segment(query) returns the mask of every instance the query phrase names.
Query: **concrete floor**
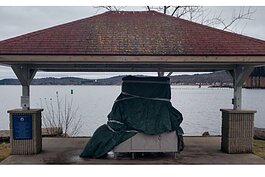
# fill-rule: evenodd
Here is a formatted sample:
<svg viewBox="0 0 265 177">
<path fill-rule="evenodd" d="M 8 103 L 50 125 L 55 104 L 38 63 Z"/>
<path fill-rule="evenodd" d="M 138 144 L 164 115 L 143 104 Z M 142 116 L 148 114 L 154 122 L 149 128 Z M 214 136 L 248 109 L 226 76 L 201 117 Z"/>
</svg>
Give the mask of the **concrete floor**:
<svg viewBox="0 0 265 177">
<path fill-rule="evenodd" d="M 175 160 L 173 153 L 166 153 L 168 154 L 160 153 L 144 154 L 138 153 L 135 157 L 135 159 L 131 159 L 131 156 L 128 154 L 121 154 L 117 160 L 113 159 L 113 154 L 109 153 L 108 157 L 105 159 L 83 159 L 79 157 L 80 152 L 82 151 L 88 140 L 88 138 L 43 138 L 43 152 L 39 154 L 35 155 L 11 155 L 0 163 L 3 164 L 265 164 L 265 160 L 253 154 L 227 154 L 220 151 L 220 145 L 221 137 L 184 137 L 185 147 L 184 151 L 179 154 Z"/>
</svg>

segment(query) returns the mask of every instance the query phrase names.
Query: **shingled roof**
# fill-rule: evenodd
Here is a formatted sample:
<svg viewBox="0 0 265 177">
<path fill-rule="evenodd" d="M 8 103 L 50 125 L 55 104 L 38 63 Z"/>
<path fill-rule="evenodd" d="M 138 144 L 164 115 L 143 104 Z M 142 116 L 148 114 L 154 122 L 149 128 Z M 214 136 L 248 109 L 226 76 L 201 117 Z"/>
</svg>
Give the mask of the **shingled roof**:
<svg viewBox="0 0 265 177">
<path fill-rule="evenodd" d="M 233 33 L 227 32 L 192 22 L 153 11 L 131 12 L 124 11 L 120 12 L 109 12 L 49 28 L 2 41 L 0 43 L 0 55 L 46 55 L 130 55 L 171 55 L 175 56 L 184 55 L 202 55 L 206 56 L 211 55 L 265 55 L 265 41 L 256 39 Z"/>
</svg>

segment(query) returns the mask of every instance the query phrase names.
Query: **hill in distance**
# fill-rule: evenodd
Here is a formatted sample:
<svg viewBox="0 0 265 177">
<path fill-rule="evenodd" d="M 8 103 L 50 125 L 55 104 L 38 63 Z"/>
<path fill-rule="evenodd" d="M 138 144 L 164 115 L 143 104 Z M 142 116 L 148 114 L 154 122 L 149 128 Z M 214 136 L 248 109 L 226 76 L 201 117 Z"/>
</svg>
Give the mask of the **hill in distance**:
<svg viewBox="0 0 265 177">
<path fill-rule="evenodd" d="M 31 85 L 121 85 L 123 76 L 115 76 L 115 77 L 100 79 L 87 79 L 74 77 L 70 77 L 54 78 L 55 77 L 39 78 L 33 79 Z M 219 83 L 231 84 L 232 80 L 224 71 L 223 71 L 211 73 L 204 74 L 184 75 L 180 75 L 170 76 L 171 82 L 172 84 L 187 85 L 199 85 L 197 84 L 205 85 L 214 85 L 217 83 L 221 84 Z M 0 85 L 20 85 L 19 81 L 16 79 L 4 79 L 0 80 Z"/>
</svg>

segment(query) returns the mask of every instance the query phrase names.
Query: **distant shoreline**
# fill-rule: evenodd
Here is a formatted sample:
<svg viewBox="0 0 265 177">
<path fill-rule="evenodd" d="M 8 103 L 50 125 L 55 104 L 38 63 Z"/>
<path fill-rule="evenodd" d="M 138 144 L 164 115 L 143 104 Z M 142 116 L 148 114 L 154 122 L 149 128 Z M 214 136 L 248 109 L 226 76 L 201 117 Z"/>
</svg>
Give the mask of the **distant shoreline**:
<svg viewBox="0 0 265 177">
<path fill-rule="evenodd" d="M 222 71 L 217 72 L 202 74 L 184 75 L 180 75 L 170 76 L 171 86 L 198 86 L 199 88 L 202 86 L 207 86 L 210 88 L 233 88 L 232 79 L 228 76 L 226 72 Z M 39 78 L 33 79 L 31 85 L 43 86 L 43 85 L 47 86 L 51 85 L 52 86 L 104 86 L 120 86 L 122 83 L 122 79 L 125 75 L 117 76 L 108 78 L 98 79 L 87 79 L 75 77 L 71 77 L 53 78 L 55 77 Z M 2 79 L 0 82 L 0 86 L 11 85 L 20 85 L 20 82 L 16 79 Z M 264 87 L 243 87 L 249 89 L 265 89 Z M 136 75 L 140 77 L 143 77 L 143 75 Z"/>
<path fill-rule="evenodd" d="M 202 85 L 200 86 L 207 85 L 221 85 L 226 84 L 224 85 L 232 84 L 232 80 L 231 79 L 225 72 L 221 71 L 220 72 L 208 73 L 204 74 L 182 75 L 178 75 L 170 76 L 170 80 L 172 85 Z M 121 85 L 122 83 L 122 78 L 126 76 L 124 75 L 120 75 L 122 76 L 116 76 L 108 78 L 98 79 L 87 79 L 75 77 L 71 77 L 53 78 L 55 77 L 39 78 L 33 79 L 31 85 Z M 0 80 L 0 85 L 20 85 L 19 81 L 16 79 L 4 79 Z M 144 75 L 136 75 L 141 77 Z"/>
</svg>

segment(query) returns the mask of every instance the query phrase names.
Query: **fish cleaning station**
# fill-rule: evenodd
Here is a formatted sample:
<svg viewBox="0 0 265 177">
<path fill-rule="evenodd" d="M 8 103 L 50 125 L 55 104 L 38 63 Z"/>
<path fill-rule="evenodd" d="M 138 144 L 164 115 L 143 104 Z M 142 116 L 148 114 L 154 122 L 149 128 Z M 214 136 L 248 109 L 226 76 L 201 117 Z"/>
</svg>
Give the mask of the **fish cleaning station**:
<svg viewBox="0 0 265 177">
<path fill-rule="evenodd" d="M 160 98 L 161 103 L 164 98 L 170 99 L 170 86 L 169 75 L 174 72 L 211 72 L 225 70 L 233 79 L 234 94 L 230 104 L 225 108 L 219 108 L 223 117 L 212 117 L 212 119 L 222 119 L 221 145 L 215 150 L 222 150 L 223 154 L 229 155 L 245 153 L 252 153 L 255 110 L 245 110 L 242 106 L 242 86 L 255 67 L 265 66 L 265 41 L 229 32 L 224 31 L 153 11 L 112 11 L 34 32 L 5 40 L 0 41 L 0 64 L 12 68 L 22 86 L 21 105 L 20 109 L 7 110 L 10 114 L 10 130 L 11 154 L 18 155 L 42 154 L 47 140 L 42 140 L 41 131 L 41 115 L 42 109 L 31 109 L 30 104 L 30 88 L 31 82 L 38 71 L 51 72 L 89 72 L 126 72 L 157 72 L 159 77 L 152 77 L 151 80 L 125 78 L 122 90 L 133 87 L 124 84 L 138 82 L 144 85 L 149 82 L 162 84 L 162 82 L 168 83 L 165 87 L 169 88 L 169 96 Z M 122 124 L 116 119 L 112 119 L 110 123 Z M 136 96 L 130 92 L 126 96 L 135 98 Z M 149 101 L 155 98 L 141 95 Z M 184 153 L 189 144 L 185 143 Z M 79 157 L 80 150 L 75 156 Z M 143 152 L 149 152 L 146 148 Z M 155 96 L 156 100 L 161 97 Z M 71 141 L 70 138 L 64 141 Z M 163 93 L 158 91 L 158 95 Z M 178 156 L 182 156 L 181 152 Z"/>
</svg>

